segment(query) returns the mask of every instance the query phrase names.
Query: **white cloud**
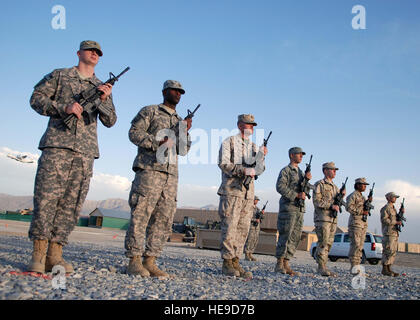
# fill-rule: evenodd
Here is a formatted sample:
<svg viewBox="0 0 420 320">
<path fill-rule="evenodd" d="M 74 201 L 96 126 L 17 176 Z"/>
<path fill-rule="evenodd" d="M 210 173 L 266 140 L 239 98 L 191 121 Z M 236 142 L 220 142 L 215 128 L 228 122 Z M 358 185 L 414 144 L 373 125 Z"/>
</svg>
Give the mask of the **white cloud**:
<svg viewBox="0 0 420 320">
<path fill-rule="evenodd" d="M 87 199 L 92 200 L 104 200 L 110 198 L 118 198 L 127 199 L 130 189 L 131 185 L 131 181 L 127 178 L 122 176 L 106 174 L 94 171 L 94 173 L 90 183 L 90 187 Z"/>
</svg>

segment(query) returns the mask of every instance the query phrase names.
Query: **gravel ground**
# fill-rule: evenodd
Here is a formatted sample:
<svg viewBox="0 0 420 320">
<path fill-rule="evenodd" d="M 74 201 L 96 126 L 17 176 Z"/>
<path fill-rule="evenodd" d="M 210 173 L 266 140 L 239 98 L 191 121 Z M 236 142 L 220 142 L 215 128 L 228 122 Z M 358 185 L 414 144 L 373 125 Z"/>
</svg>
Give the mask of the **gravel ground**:
<svg viewBox="0 0 420 320">
<path fill-rule="evenodd" d="M 218 251 L 197 249 L 169 243 L 158 262 L 172 277 L 168 279 L 146 278 L 130 276 L 124 273 L 128 259 L 124 255 L 124 250 L 120 247 L 78 242 L 71 242 L 64 250 L 64 258 L 73 263 L 76 272 L 66 278 L 66 289 L 52 289 L 52 280 L 28 276 L 10 274 L 11 271 L 24 271 L 32 250 L 32 244 L 26 237 L 1 235 L 0 240 L 0 299 L 14 300 L 27 299 L 41 300 L 48 299 L 68 300 L 79 299 L 87 300 L 110 299 L 120 300 L 131 299 L 212 300 L 216 299 L 261 300 L 298 300 L 389 299 L 418 300 L 420 296 L 420 269 L 395 266 L 395 271 L 407 274 L 393 279 L 380 274 L 381 266 L 365 265 L 367 276 L 364 289 L 352 289 L 352 276 L 348 273 L 349 265 L 343 262 L 329 263 L 330 269 L 339 275 L 335 278 L 326 278 L 314 273 L 317 264 L 311 258 L 291 260 L 292 268 L 301 273 L 300 278 L 274 273 L 275 257 L 256 254 L 258 262 L 243 261 L 241 265 L 253 272 L 254 278 L 249 280 L 221 275 L 221 259 Z"/>
</svg>

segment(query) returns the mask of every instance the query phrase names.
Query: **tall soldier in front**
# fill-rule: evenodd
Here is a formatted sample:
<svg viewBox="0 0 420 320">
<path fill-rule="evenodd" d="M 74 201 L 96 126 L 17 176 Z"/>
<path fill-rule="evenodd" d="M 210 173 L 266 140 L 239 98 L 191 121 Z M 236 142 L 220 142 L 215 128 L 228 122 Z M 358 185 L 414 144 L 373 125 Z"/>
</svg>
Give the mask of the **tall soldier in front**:
<svg viewBox="0 0 420 320">
<path fill-rule="evenodd" d="M 29 271 L 42 273 L 51 271 L 54 265 L 62 265 L 67 273 L 73 273 L 73 266 L 62 258 L 62 247 L 68 243 L 68 237 L 78 221 L 78 217 L 88 191 L 93 169 L 94 159 L 99 158 L 99 153 L 97 137 L 97 117 L 107 127 L 112 127 L 117 119 L 111 95 L 112 84 L 104 84 L 95 76 L 94 69 L 102 55 L 101 45 L 94 41 L 82 41 L 77 52 L 79 60 L 78 65 L 71 68 L 56 69 L 42 79 L 35 87 L 30 100 L 31 107 L 40 114 L 49 117 L 48 127 L 41 139 L 39 145 L 42 154 L 38 161 L 38 167 L 35 180 L 34 195 L 34 212 L 29 231 L 29 238 L 34 242 L 34 247 L 31 260 L 28 267 Z M 75 99 L 80 93 L 96 87 L 102 94 L 93 102 L 97 108 L 96 114 L 86 115 L 82 107 Z M 67 128 L 63 120 L 72 114 L 76 120 L 74 129 Z"/>
<path fill-rule="evenodd" d="M 279 203 L 279 211 L 277 223 L 277 229 L 279 234 L 276 249 L 276 254 L 277 262 L 275 268 L 275 272 L 280 272 L 284 274 L 295 275 L 299 274 L 290 268 L 289 261 L 294 255 L 300 240 L 302 231 L 305 208 L 304 200 L 306 199 L 305 190 L 300 190 L 300 185 L 305 175 L 298 166 L 302 161 L 303 156 L 306 154 L 300 147 L 292 147 L 288 153 L 290 161 L 289 165 L 285 167 L 281 170 L 277 180 L 276 189 L 281 195 Z M 311 172 L 306 172 L 306 179 L 309 181 L 312 177 Z"/>
<path fill-rule="evenodd" d="M 364 205 L 366 201 L 365 197 L 361 194 L 366 190 L 367 183 L 365 178 L 359 178 L 355 180 L 354 190 L 346 199 L 346 209 L 350 214 L 348 222 L 348 229 L 350 241 L 350 247 L 348 255 L 351 265 L 350 272 L 354 274 L 359 272 L 352 269 L 356 266 L 361 264 L 362 252 L 364 245 L 367 229 L 367 219 L 363 219 L 363 216 L 368 216 L 368 211 L 365 210 Z"/>
<path fill-rule="evenodd" d="M 188 131 L 192 124 L 192 119 L 183 120 L 176 112 L 176 107 L 185 91 L 179 81 L 167 80 L 163 86 L 162 92 L 164 100 L 162 104 L 143 107 L 134 118 L 131 123 L 129 134 L 130 141 L 138 147 L 138 153 L 133 164 L 135 175 L 129 196 L 129 204 L 131 208 L 131 215 L 130 224 L 126 234 L 125 241 L 126 256 L 130 259 L 127 270 L 128 274 L 135 275 L 161 277 L 169 276 L 165 271 L 160 270 L 156 264 L 156 258 L 159 257 L 170 234 L 177 203 L 178 168 L 178 155 L 186 155 L 190 148 L 191 143 Z"/>
<path fill-rule="evenodd" d="M 318 273 L 324 276 L 336 276 L 336 274 L 327 269 L 326 265 L 329 252 L 333 243 L 334 238 L 337 226 L 337 214 L 340 210 L 340 206 L 335 203 L 335 199 L 340 191 L 333 181 L 336 175 L 336 170 L 338 170 L 333 162 L 323 163 L 322 168 L 324 175 L 324 179 L 317 181 L 314 186 L 314 191 L 313 202 L 315 211 L 314 214 L 314 218 L 315 230 L 318 238 L 318 242 L 315 255 L 315 258 L 318 264 Z M 345 194 L 345 188 L 343 191 L 343 197 Z"/>
<path fill-rule="evenodd" d="M 392 276 L 394 277 L 399 276 L 399 273 L 394 272 L 391 267 L 395 260 L 397 249 L 398 251 L 398 239 L 399 235 L 398 230 L 398 226 L 402 226 L 402 221 L 397 221 L 397 212 L 394 206 L 396 200 L 399 196 L 392 192 L 390 192 L 385 195 L 387 203 L 380 211 L 381 215 L 381 221 L 383 238 L 382 243 L 383 247 L 382 260 L 383 269 L 382 267 L 382 274 L 388 276 Z M 406 210 L 402 207 L 401 211 L 403 214 Z"/>
<path fill-rule="evenodd" d="M 222 232 L 221 247 L 221 256 L 223 260 L 222 273 L 231 276 L 240 276 L 246 278 L 251 278 L 252 274 L 244 270 L 239 263 L 239 259 L 243 252 L 245 241 L 246 241 L 253 212 L 254 192 L 254 178 L 262 174 L 265 169 L 265 165 L 264 158 L 267 153 L 267 149 L 264 145 L 259 149 L 250 139 L 254 128 L 257 124 L 254 120 L 254 116 L 250 114 L 243 114 L 238 116 L 237 125 L 240 133 L 224 140 L 219 151 L 219 167 L 222 172 L 222 182 L 217 194 L 220 196 L 219 209 L 219 215 L 221 219 L 221 228 Z M 247 180 L 247 176 L 252 178 L 248 185 L 244 185 L 244 181 Z"/>
</svg>

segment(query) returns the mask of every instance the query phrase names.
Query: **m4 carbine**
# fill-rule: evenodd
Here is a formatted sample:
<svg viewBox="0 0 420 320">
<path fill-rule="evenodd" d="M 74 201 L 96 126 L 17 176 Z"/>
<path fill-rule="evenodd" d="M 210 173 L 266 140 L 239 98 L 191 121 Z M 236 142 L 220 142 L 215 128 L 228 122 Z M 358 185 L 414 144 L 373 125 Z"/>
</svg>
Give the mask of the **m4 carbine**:
<svg viewBox="0 0 420 320">
<path fill-rule="evenodd" d="M 98 110 L 107 115 L 112 111 L 102 106 L 97 106 L 93 103 L 104 93 L 98 89 L 99 85 L 89 89 L 85 90 L 81 92 L 74 97 L 74 100 L 82 106 L 83 110 L 82 115 L 85 116 L 86 121 L 87 125 L 93 122 L 97 114 Z M 69 114 L 63 121 L 66 127 L 74 133 L 76 132 L 76 128 L 77 118 L 75 114 Z M 116 77 L 111 71 L 109 74 L 110 78 L 105 82 L 100 85 L 108 83 L 112 85 L 126 72 L 131 68 L 127 67 Z"/>
<path fill-rule="evenodd" d="M 347 176 L 346 179 L 339 191 L 339 193 L 335 196 L 334 200 L 333 205 L 337 205 L 339 208 L 339 212 L 341 213 L 342 211 L 341 206 L 345 205 L 345 203 L 343 199 L 344 198 L 344 194 L 343 193 L 346 188 L 346 185 L 348 178 Z M 338 217 L 337 216 L 337 211 L 331 209 L 332 212 L 331 215 L 334 218 Z"/>
<path fill-rule="evenodd" d="M 310 190 L 314 188 L 309 182 L 309 179 L 307 179 L 306 174 L 310 172 L 311 172 L 311 163 L 313 155 L 311 155 L 309 163 L 307 164 L 306 165 L 305 173 L 303 178 L 299 184 L 299 193 L 304 192 L 308 198 L 309 199 L 311 199 Z M 300 209 L 301 212 L 303 208 L 305 199 L 300 199 L 300 198 L 296 200 L 297 207 L 298 205 Z"/>
<path fill-rule="evenodd" d="M 370 211 L 375 208 L 374 207 L 372 204 L 373 198 L 373 191 L 375 184 L 374 182 L 371 189 L 369 193 L 367 201 L 366 199 L 363 206 L 363 211 L 368 211 L 368 215 L 371 216 L 371 212 Z M 367 215 L 363 215 L 362 218 L 362 219 L 365 223 L 367 220 Z"/>
<path fill-rule="evenodd" d="M 401 227 L 404 227 L 404 222 L 406 221 L 406 217 L 405 219 L 403 211 L 404 207 L 404 202 L 405 198 L 404 197 L 400 207 L 399 211 L 396 216 L 397 221 L 401 221 L 402 223 L 401 225 L 396 225 L 396 228 L 398 232 L 402 232 Z"/>
<path fill-rule="evenodd" d="M 261 210 L 256 213 L 256 217 L 255 218 L 256 220 L 260 220 L 260 224 L 263 219 L 264 219 L 264 215 L 263 211 L 264 211 L 267 205 L 268 201 L 267 201 Z M 254 221 L 253 224 L 254 226 L 258 226 L 258 222 Z"/>
<path fill-rule="evenodd" d="M 250 176 L 246 176 L 243 182 L 243 184 L 247 191 L 248 189 L 249 191 L 249 185 L 251 182 L 253 178 Z M 263 144 L 264 147 L 266 147 L 269 139 L 272 133 L 272 131 L 271 130 L 267 138 L 268 139 L 264 139 Z M 257 163 L 260 159 L 258 157 L 259 152 L 257 155 L 257 158 L 255 162 L 250 166 L 248 167 L 252 168 L 255 168 Z M 255 176 L 255 180 L 259 179 L 258 178 L 258 176 Z"/>
</svg>

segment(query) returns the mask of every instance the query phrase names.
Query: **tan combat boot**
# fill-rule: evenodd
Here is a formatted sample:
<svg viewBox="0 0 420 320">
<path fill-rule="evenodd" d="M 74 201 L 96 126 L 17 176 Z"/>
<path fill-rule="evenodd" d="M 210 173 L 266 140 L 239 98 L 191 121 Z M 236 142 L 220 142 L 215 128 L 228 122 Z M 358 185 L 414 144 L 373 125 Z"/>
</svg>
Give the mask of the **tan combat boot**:
<svg viewBox="0 0 420 320">
<path fill-rule="evenodd" d="M 318 266 L 318 273 L 323 276 L 329 276 L 331 275 L 330 271 L 326 268 L 325 264 L 323 264 L 319 263 Z"/>
<path fill-rule="evenodd" d="M 74 272 L 74 270 L 71 264 L 66 262 L 62 257 L 62 245 L 58 243 L 54 242 L 50 242 L 49 245 L 46 259 L 45 268 L 46 272 L 51 272 L 54 266 L 56 265 L 60 265 L 64 267 L 65 269 L 66 274 L 69 274 Z"/>
<path fill-rule="evenodd" d="M 301 275 L 299 273 L 292 270 L 288 263 L 289 260 L 288 259 L 284 259 L 283 262 L 283 267 L 286 273 L 292 276 L 297 275 L 297 276 Z"/>
<path fill-rule="evenodd" d="M 149 271 L 143 267 L 141 256 L 135 256 L 130 258 L 129 264 L 127 268 L 127 274 L 132 275 L 139 275 L 142 277 L 149 277 L 150 275 Z"/>
<path fill-rule="evenodd" d="M 223 259 L 222 273 L 225 275 L 230 276 L 240 276 L 240 272 L 234 268 L 232 263 L 232 259 Z"/>
<path fill-rule="evenodd" d="M 167 277 L 170 275 L 169 274 L 163 271 L 158 268 L 155 262 L 156 261 L 156 257 L 154 256 L 144 256 L 143 262 L 143 266 L 150 274 L 150 276 L 155 277 Z"/>
<path fill-rule="evenodd" d="M 278 258 L 277 261 L 274 272 L 279 272 L 283 274 L 286 274 L 286 270 L 284 268 L 284 258 Z"/>
<path fill-rule="evenodd" d="M 390 271 L 389 266 L 390 265 L 387 265 L 383 264 L 382 272 L 381 273 L 386 276 L 393 276 L 393 273 Z"/>
<path fill-rule="evenodd" d="M 388 264 L 388 269 L 392 274 L 393 277 L 395 277 L 399 276 L 399 273 L 394 272 L 391 268 L 391 263 L 389 266 Z"/>
<path fill-rule="evenodd" d="M 250 254 L 246 252 L 245 255 L 245 260 L 250 261 L 252 261 L 250 257 Z"/>
<path fill-rule="evenodd" d="M 233 268 L 239 271 L 240 277 L 242 277 L 247 279 L 251 279 L 252 277 L 252 273 L 248 271 L 246 271 L 240 266 L 239 262 L 239 258 L 237 257 L 236 257 L 232 259 L 232 264 Z"/>
<path fill-rule="evenodd" d="M 32 258 L 27 268 L 27 271 L 42 273 L 45 273 L 45 266 L 46 256 L 47 252 L 48 240 L 34 240 L 33 243 L 33 247 Z"/>
</svg>

